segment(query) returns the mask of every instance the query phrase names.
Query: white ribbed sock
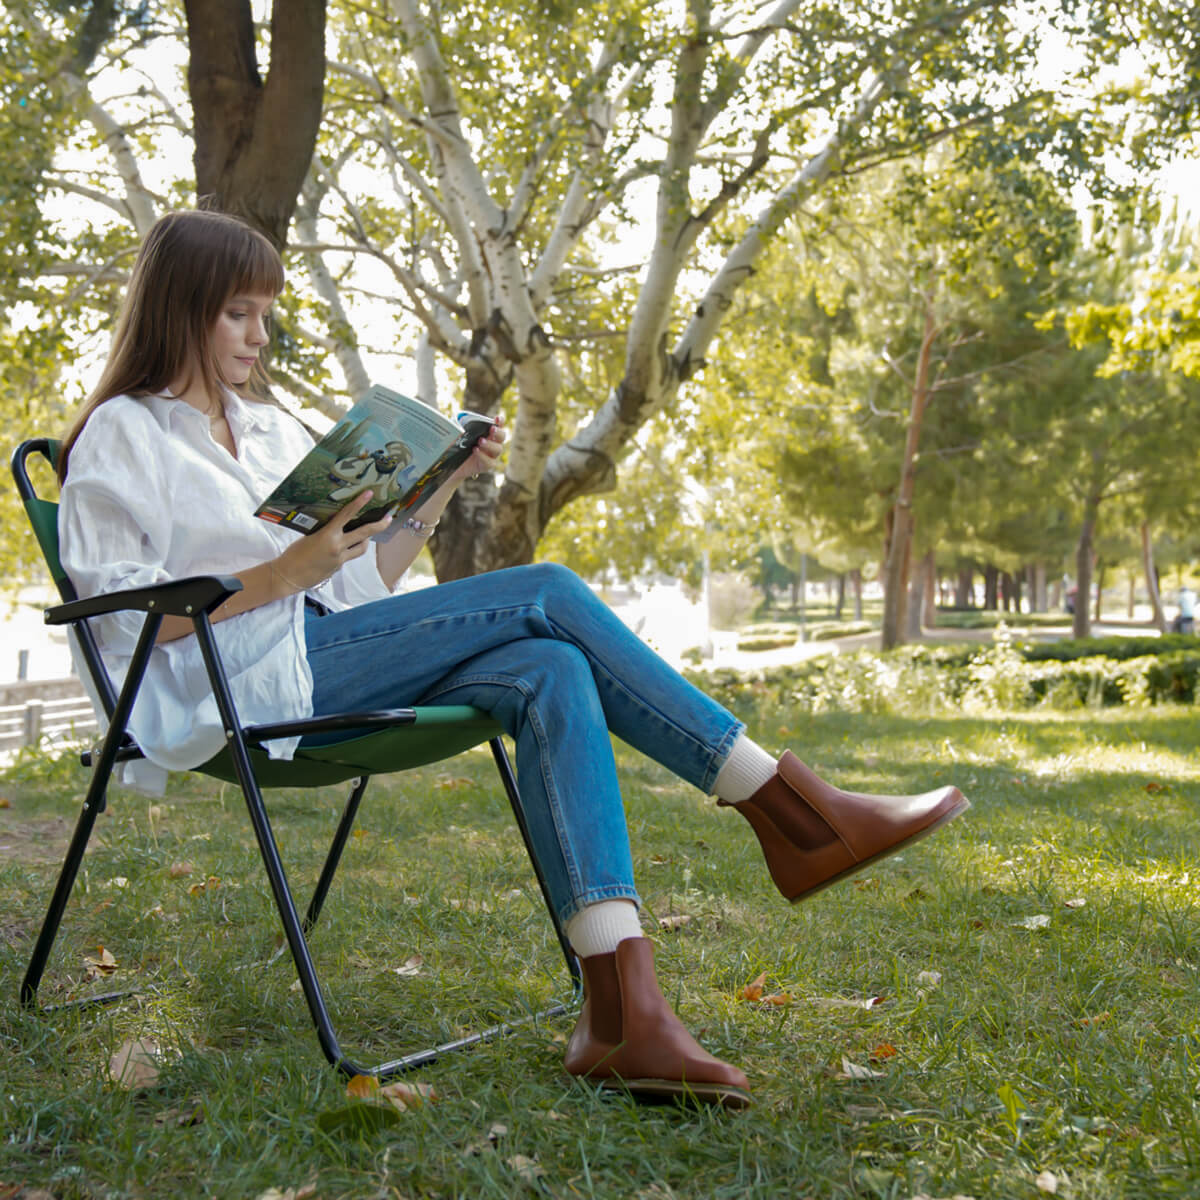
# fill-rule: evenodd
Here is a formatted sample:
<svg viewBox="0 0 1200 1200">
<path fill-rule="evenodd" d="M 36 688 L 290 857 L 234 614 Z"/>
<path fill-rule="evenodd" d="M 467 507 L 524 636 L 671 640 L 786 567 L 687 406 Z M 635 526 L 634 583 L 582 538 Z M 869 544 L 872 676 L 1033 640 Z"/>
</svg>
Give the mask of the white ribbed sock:
<svg viewBox="0 0 1200 1200">
<path fill-rule="evenodd" d="M 715 795 L 728 803 L 735 804 L 748 799 L 776 774 L 777 760 L 752 740 L 744 732 L 739 735 L 729 755 L 720 769 L 713 785 Z"/>
<path fill-rule="evenodd" d="M 613 952 L 621 941 L 631 937 L 643 937 L 637 906 L 629 900 L 607 900 L 588 905 L 567 921 L 565 930 L 569 943 L 580 959 Z"/>
</svg>

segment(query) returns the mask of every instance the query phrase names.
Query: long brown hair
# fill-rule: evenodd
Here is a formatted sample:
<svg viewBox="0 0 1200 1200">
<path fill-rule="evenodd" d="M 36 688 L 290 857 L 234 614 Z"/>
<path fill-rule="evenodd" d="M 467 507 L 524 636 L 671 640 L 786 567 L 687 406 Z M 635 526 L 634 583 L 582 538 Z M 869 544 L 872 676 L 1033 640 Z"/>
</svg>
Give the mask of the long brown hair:
<svg viewBox="0 0 1200 1200">
<path fill-rule="evenodd" d="M 223 376 L 210 348 L 210 335 L 223 306 L 235 294 L 256 293 L 276 295 L 283 289 L 284 274 L 280 256 L 268 239 L 237 218 L 213 211 L 178 211 L 160 218 L 145 238 L 135 262 L 105 368 L 62 442 L 58 469 L 60 482 L 66 478 L 69 453 L 91 415 L 101 404 L 117 396 L 158 394 L 187 371 L 198 371 L 209 394 L 217 394 L 219 385 L 234 387 Z M 234 390 L 252 397 L 264 395 L 269 381 L 265 368 L 258 362 L 246 386 Z"/>
</svg>

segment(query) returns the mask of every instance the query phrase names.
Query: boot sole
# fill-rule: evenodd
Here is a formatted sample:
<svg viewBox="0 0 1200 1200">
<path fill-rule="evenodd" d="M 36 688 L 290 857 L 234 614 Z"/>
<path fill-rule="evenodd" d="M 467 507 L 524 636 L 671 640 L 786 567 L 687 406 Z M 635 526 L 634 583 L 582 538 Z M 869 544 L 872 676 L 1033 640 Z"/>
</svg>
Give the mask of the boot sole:
<svg viewBox="0 0 1200 1200">
<path fill-rule="evenodd" d="M 791 903 L 795 904 L 811 897 L 845 879 L 921 840 L 963 813 L 971 806 L 969 800 L 961 796 L 959 802 L 927 826 L 872 856 L 857 862 L 816 885 L 788 898 Z"/>
<path fill-rule="evenodd" d="M 650 1078 L 625 1080 L 615 1077 L 596 1081 L 600 1091 L 625 1093 L 639 1103 L 654 1105 L 673 1104 L 686 1107 L 694 1107 L 707 1105 L 739 1110 L 750 1107 L 754 1102 L 749 1093 L 733 1086 L 710 1083 L 689 1083 L 674 1080 Z"/>
</svg>

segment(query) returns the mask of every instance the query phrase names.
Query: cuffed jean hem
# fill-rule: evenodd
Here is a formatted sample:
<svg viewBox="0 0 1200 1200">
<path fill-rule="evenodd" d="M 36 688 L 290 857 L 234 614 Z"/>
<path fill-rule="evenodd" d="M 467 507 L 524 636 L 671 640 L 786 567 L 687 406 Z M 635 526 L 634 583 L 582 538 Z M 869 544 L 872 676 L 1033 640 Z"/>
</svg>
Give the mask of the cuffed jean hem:
<svg viewBox="0 0 1200 1200">
<path fill-rule="evenodd" d="M 735 719 L 733 724 L 711 755 L 703 779 L 697 785 L 704 794 L 710 796 L 714 794 L 714 786 L 716 779 L 729 756 L 737 739 L 747 728 L 745 724 Z"/>
<path fill-rule="evenodd" d="M 604 901 L 619 900 L 628 900 L 635 904 L 640 911 L 642 907 L 642 901 L 636 890 L 624 887 L 611 886 L 600 888 L 593 888 L 580 895 L 573 897 L 571 902 L 557 913 L 563 927 L 583 909 Z"/>
</svg>

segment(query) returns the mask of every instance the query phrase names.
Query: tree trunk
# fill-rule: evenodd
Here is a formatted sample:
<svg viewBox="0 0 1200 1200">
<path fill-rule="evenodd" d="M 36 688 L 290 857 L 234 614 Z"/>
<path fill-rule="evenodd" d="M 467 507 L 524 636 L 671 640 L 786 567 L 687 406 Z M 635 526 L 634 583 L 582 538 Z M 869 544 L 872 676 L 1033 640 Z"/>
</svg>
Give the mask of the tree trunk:
<svg viewBox="0 0 1200 1200">
<path fill-rule="evenodd" d="M 244 218 L 282 250 L 302 186 L 311 163 L 321 118 L 325 70 L 326 0 L 275 0 L 271 14 L 270 68 L 265 82 L 259 74 L 250 0 L 185 0 L 189 49 L 188 84 L 193 113 L 195 148 L 193 157 L 198 198 L 216 208 Z"/>
<path fill-rule="evenodd" d="M 970 564 L 960 566 L 957 574 L 955 596 L 955 606 L 959 608 L 967 608 L 974 607 L 974 571 Z"/>
<path fill-rule="evenodd" d="M 863 622 L 863 598 L 862 577 L 861 568 L 855 568 L 849 573 L 853 592 L 854 604 L 854 622 Z"/>
<path fill-rule="evenodd" d="M 1040 613 L 1048 611 L 1047 578 L 1045 564 L 1041 562 L 1036 562 L 1033 568 L 1032 596 L 1033 602 L 1032 611 Z"/>
<path fill-rule="evenodd" d="M 530 529 L 528 522 L 535 519 L 536 505 L 507 505 L 504 498 L 519 488 L 509 477 L 498 489 L 492 475 L 465 480 L 449 503 L 430 542 L 436 577 L 440 583 L 466 577 L 502 566 L 530 563 L 542 528 Z M 468 368 L 469 387 L 472 397 L 472 410 L 491 415 L 497 410 L 508 380 L 498 377 L 484 366 L 477 363 Z"/>
<path fill-rule="evenodd" d="M 1154 559 L 1153 545 L 1148 522 L 1143 521 L 1140 527 L 1143 567 L 1148 595 L 1152 610 L 1153 623 L 1163 634 L 1168 629 L 1158 584 L 1158 574 Z"/>
<path fill-rule="evenodd" d="M 911 573 L 911 579 L 906 601 L 905 640 L 919 639 L 922 633 L 923 601 L 925 586 L 925 575 L 929 556 L 922 556 Z"/>
<path fill-rule="evenodd" d="M 922 601 L 922 624 L 924 628 L 931 629 L 935 627 L 937 622 L 937 611 L 938 589 L 936 559 L 935 552 L 931 550 L 926 557 L 924 575 L 924 587 Z"/>
<path fill-rule="evenodd" d="M 884 576 L 884 609 L 881 636 L 881 649 L 889 649 L 903 642 L 908 571 L 914 522 L 912 510 L 922 425 L 930 393 L 929 376 L 933 347 L 938 331 L 931 305 L 927 304 L 924 316 L 924 326 L 912 391 L 909 420 L 901 467 L 900 481 L 893 513 L 892 530 L 888 545 Z"/>
<path fill-rule="evenodd" d="M 1102 561 L 1097 561 L 1096 570 L 1096 584 L 1094 618 L 1097 623 L 1100 622 L 1102 614 L 1102 599 L 1104 582 L 1106 570 L 1106 564 Z"/>
<path fill-rule="evenodd" d="M 838 574 L 836 582 L 836 595 L 835 620 L 839 621 L 842 619 L 846 593 L 846 573 L 842 572 Z"/>
<path fill-rule="evenodd" d="M 999 569 L 989 564 L 984 567 L 984 609 L 988 611 L 997 611 L 999 602 Z"/>
<path fill-rule="evenodd" d="M 1099 510 L 1099 499 L 1090 495 L 1085 503 L 1084 514 L 1076 549 L 1076 589 L 1073 618 L 1073 638 L 1086 638 L 1091 635 L 1090 600 L 1094 549 L 1094 539 Z"/>
</svg>

